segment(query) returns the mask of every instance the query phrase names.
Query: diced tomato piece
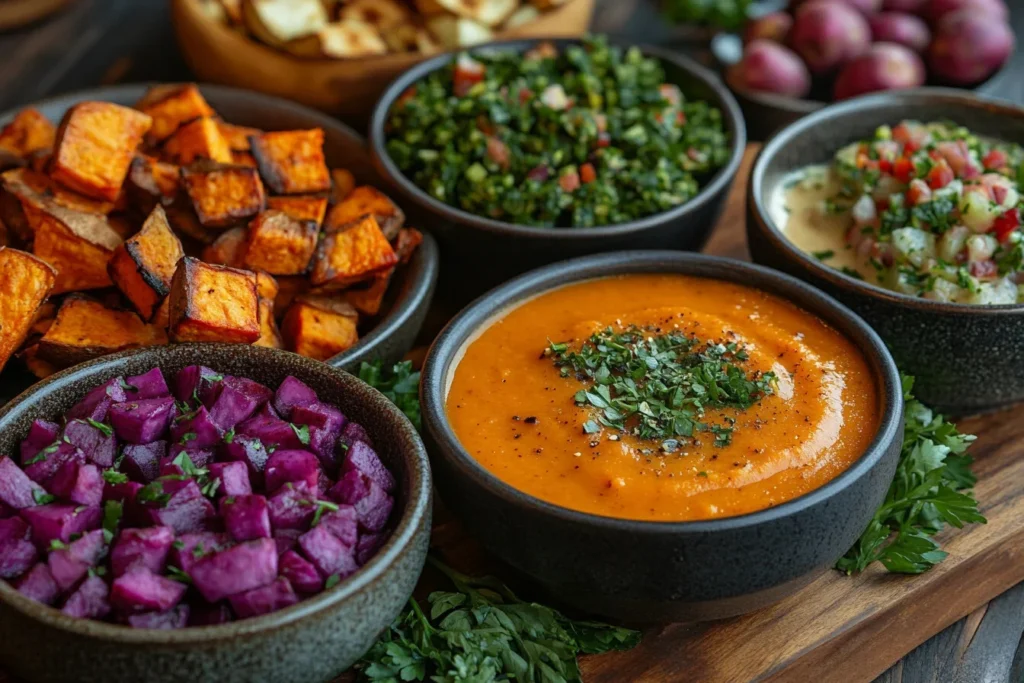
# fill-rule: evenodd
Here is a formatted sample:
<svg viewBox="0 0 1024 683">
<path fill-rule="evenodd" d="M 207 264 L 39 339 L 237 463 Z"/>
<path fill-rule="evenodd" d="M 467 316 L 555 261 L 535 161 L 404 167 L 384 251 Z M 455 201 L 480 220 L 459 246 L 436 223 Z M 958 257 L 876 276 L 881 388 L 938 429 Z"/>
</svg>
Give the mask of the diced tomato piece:
<svg viewBox="0 0 1024 683">
<path fill-rule="evenodd" d="M 912 126 L 906 123 L 901 123 L 892 129 L 892 138 L 903 145 L 903 153 L 908 156 L 921 149 L 927 137 L 927 131 L 919 125 Z"/>
<path fill-rule="evenodd" d="M 869 156 L 864 152 L 860 152 L 856 155 L 855 162 L 857 169 L 863 169 L 867 167 L 870 161 Z"/>
<path fill-rule="evenodd" d="M 888 174 L 892 174 L 893 168 L 893 162 L 887 159 L 879 159 L 879 169 L 883 172 Z"/>
<path fill-rule="evenodd" d="M 507 145 L 496 137 L 488 137 L 487 142 L 487 156 L 505 171 L 509 167 L 510 161 L 510 154 Z"/>
<path fill-rule="evenodd" d="M 985 169 L 994 169 L 996 170 L 1004 168 L 1008 163 L 1008 157 L 1005 152 L 999 149 L 992 149 L 983 157 L 982 162 Z"/>
<path fill-rule="evenodd" d="M 518 96 L 518 100 L 521 105 L 525 104 L 530 101 L 532 97 L 532 93 L 527 87 L 523 87 L 519 89 Z"/>
<path fill-rule="evenodd" d="M 574 171 L 572 172 L 562 174 L 559 178 L 559 184 L 562 190 L 566 192 L 572 192 L 580 187 L 580 174 Z"/>
<path fill-rule="evenodd" d="M 894 164 L 892 173 L 900 182 L 909 183 L 915 171 L 914 163 L 908 158 L 904 156 L 899 158 Z"/>
<path fill-rule="evenodd" d="M 611 138 L 607 132 L 603 132 L 603 131 L 598 134 L 596 142 L 596 146 L 600 148 L 605 148 L 611 146 Z"/>
<path fill-rule="evenodd" d="M 970 263 L 970 271 L 973 276 L 980 279 L 984 279 L 994 277 L 998 272 L 998 267 L 994 260 L 990 259 L 988 259 L 981 261 L 975 261 Z"/>
<path fill-rule="evenodd" d="M 955 177 L 954 173 L 947 162 L 943 159 L 934 165 L 927 175 L 927 183 L 932 190 L 937 190 L 942 188 L 949 184 Z"/>
<path fill-rule="evenodd" d="M 483 64 L 467 56 L 463 55 L 458 58 L 453 78 L 453 90 L 455 95 L 459 97 L 465 96 L 472 87 L 483 80 L 485 75 L 485 68 Z"/>
<path fill-rule="evenodd" d="M 680 126 L 685 125 L 686 121 L 686 114 L 682 111 L 678 111 L 676 117 L 676 123 Z"/>
<path fill-rule="evenodd" d="M 894 256 L 892 244 L 887 242 L 874 242 L 871 249 L 871 258 L 882 264 L 884 267 L 891 267 L 894 261 Z"/>
<path fill-rule="evenodd" d="M 992 229 L 993 234 L 1000 243 L 1004 243 L 1008 238 L 1021 224 L 1020 216 L 1018 210 L 1015 208 L 1007 211 L 995 219 Z"/>
<path fill-rule="evenodd" d="M 396 100 L 396 104 L 400 106 L 404 106 L 415 97 L 416 93 L 416 86 L 414 85 L 406 89 Z"/>
<path fill-rule="evenodd" d="M 678 107 L 682 101 L 682 94 L 680 89 L 677 85 L 666 83 L 664 83 L 659 86 L 659 93 L 672 107 Z"/>
<path fill-rule="evenodd" d="M 891 203 L 890 199 L 887 197 L 881 197 L 874 200 L 877 213 L 881 213 L 885 211 L 890 207 Z"/>
<path fill-rule="evenodd" d="M 931 200 L 932 194 L 931 190 L 925 182 L 919 179 L 915 179 L 911 181 L 906 196 L 907 202 L 911 207 Z"/>
<path fill-rule="evenodd" d="M 593 165 L 589 163 L 585 163 L 580 168 L 580 180 L 584 183 L 589 183 L 594 181 L 597 177 L 596 171 Z"/>
</svg>

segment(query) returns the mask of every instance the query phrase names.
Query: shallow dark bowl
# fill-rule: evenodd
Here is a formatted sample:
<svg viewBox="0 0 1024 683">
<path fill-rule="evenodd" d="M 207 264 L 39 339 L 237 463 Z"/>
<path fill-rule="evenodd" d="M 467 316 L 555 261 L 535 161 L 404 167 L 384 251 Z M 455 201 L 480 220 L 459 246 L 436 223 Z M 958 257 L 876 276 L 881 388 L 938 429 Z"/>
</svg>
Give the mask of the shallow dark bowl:
<svg viewBox="0 0 1024 683">
<path fill-rule="evenodd" d="M 357 378 L 322 363 L 287 352 L 264 348 L 223 344 L 184 344 L 123 352 L 70 368 L 37 384 L 0 410 L 0 453 L 14 453 L 34 418 L 58 419 L 91 388 L 114 376 L 139 374 L 157 365 L 169 373 L 191 364 L 204 364 L 221 372 L 243 375 L 275 387 L 289 374 L 310 385 L 323 398 L 366 427 L 384 463 L 396 474 L 395 530 L 386 545 L 362 569 L 333 588 L 299 604 L 271 614 L 218 626 L 196 627 L 174 631 L 144 630 L 65 616 L 59 611 L 26 598 L 0 580 L 0 661 L 6 672 L 28 681 L 62 683 L 192 683 L 203 681 L 315 683 L 339 674 L 365 652 L 406 603 L 423 568 L 429 540 L 431 513 L 431 483 L 426 451 L 413 425 L 389 400 Z"/>
<path fill-rule="evenodd" d="M 749 183 L 747 203 L 747 236 L 753 260 L 790 273 L 823 289 L 857 312 L 882 336 L 902 370 L 916 377 L 915 394 L 934 407 L 957 414 L 982 411 L 1024 399 L 1024 346 L 1019 341 L 1024 333 L 1024 305 L 982 306 L 942 303 L 897 293 L 848 276 L 801 252 L 782 235 L 766 210 L 766 203 L 788 173 L 806 165 L 830 161 L 834 152 L 847 143 L 870 136 L 877 126 L 906 119 L 955 121 L 983 135 L 1014 141 L 1024 140 L 1024 108 L 988 101 L 961 91 L 942 89 L 924 89 L 874 95 L 827 107 L 783 129 L 764 145 L 754 164 Z"/>
<path fill-rule="evenodd" d="M 408 205 L 418 207 L 441 242 L 445 266 L 442 282 L 447 283 L 449 273 L 458 273 L 458 292 L 465 300 L 532 268 L 575 256 L 631 248 L 669 248 L 697 250 L 705 243 L 721 212 L 746 146 L 745 126 L 738 105 L 728 90 L 713 73 L 682 55 L 654 47 L 642 47 L 643 54 L 659 59 L 665 67 L 667 80 L 679 86 L 687 96 L 704 99 L 721 109 L 724 125 L 730 136 L 731 154 L 725 165 L 703 184 L 701 191 L 689 202 L 664 212 L 622 224 L 590 228 L 540 228 L 513 224 L 478 216 L 441 202 L 422 190 L 404 175 L 387 153 L 385 127 L 393 103 L 407 88 L 450 63 L 454 56 L 449 53 L 424 61 L 406 72 L 393 82 L 377 104 L 370 126 L 370 150 L 376 168 L 395 188 Z M 540 42 L 552 42 L 561 48 L 581 41 L 563 39 L 551 41 L 531 40 L 495 42 L 471 50 L 475 52 L 499 50 L 524 52 Z"/>
<path fill-rule="evenodd" d="M 327 115 L 280 98 L 229 87 L 203 84 L 200 88 L 204 97 L 223 119 L 231 123 L 269 130 L 321 127 L 325 133 L 324 150 L 329 167 L 350 169 L 360 184 L 383 185 L 370 160 L 364 139 L 346 125 Z M 438 252 L 436 242 L 428 235 L 424 235 L 424 242 L 407 265 L 396 271 L 380 314 L 374 322 L 374 327 L 363 336 L 356 345 L 329 360 L 332 365 L 351 370 L 357 369 L 361 362 L 379 358 L 389 363 L 400 360 L 413 345 L 432 299 L 438 271 Z M 32 105 L 53 122 L 59 122 L 68 108 L 82 101 L 97 100 L 132 106 L 152 84 L 132 84 L 91 89 L 55 97 Z M 0 115 L 0 125 L 6 124 L 21 108 Z"/>
<path fill-rule="evenodd" d="M 424 367 L 421 394 L 425 432 L 439 492 L 477 538 L 496 556 L 537 580 L 555 596 L 583 610 L 631 622 L 717 619 L 748 612 L 787 597 L 831 567 L 862 533 L 886 493 L 896 467 L 903 435 L 903 404 L 898 371 L 880 339 L 859 317 L 817 290 L 789 276 L 736 260 L 666 251 L 610 253 L 573 260 L 533 271 L 481 297 L 450 323 L 431 348 Z M 849 337 L 863 351 L 876 378 L 881 421 L 877 434 L 862 456 L 845 472 L 815 491 L 765 511 L 717 520 L 685 522 L 631 521 L 578 512 L 545 502 L 508 486 L 478 464 L 461 445 L 446 419 L 445 400 L 449 379 L 468 340 L 496 316 L 531 297 L 570 283 L 612 275 L 653 272 L 685 274 L 731 281 L 773 293 L 806 309 Z"/>
</svg>

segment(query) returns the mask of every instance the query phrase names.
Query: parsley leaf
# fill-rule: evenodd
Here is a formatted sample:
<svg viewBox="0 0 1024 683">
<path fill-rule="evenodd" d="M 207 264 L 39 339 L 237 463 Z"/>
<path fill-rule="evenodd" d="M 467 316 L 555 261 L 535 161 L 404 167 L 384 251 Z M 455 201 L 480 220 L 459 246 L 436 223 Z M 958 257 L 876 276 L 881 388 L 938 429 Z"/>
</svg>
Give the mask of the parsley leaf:
<svg viewBox="0 0 1024 683">
<path fill-rule="evenodd" d="M 93 427 L 98 430 L 106 437 L 110 437 L 113 433 L 113 429 L 112 427 L 101 422 L 95 420 L 91 418 L 86 418 L 86 422 Z"/>
<path fill-rule="evenodd" d="M 289 424 L 298 439 L 302 445 L 309 445 L 310 441 L 310 436 L 309 427 L 304 424 L 298 425 L 290 422 Z"/>
<path fill-rule="evenodd" d="M 103 515 L 102 527 L 104 537 L 107 543 L 111 543 L 117 531 L 123 514 L 123 504 L 119 501 L 110 500 L 105 503 Z"/>
<path fill-rule="evenodd" d="M 812 252 L 812 256 L 817 259 L 823 261 L 831 258 L 835 256 L 834 250 L 830 250 L 816 251 Z"/>
<path fill-rule="evenodd" d="M 102 476 L 105 482 L 114 485 L 126 483 L 130 480 L 127 475 L 121 472 L 119 472 L 113 469 L 107 469 L 103 471 Z"/>
<path fill-rule="evenodd" d="M 174 566 L 167 566 L 167 576 L 172 580 L 187 584 L 191 584 L 192 580 L 190 576 L 182 570 Z"/>
<path fill-rule="evenodd" d="M 164 492 L 163 483 L 158 479 L 143 487 L 136 493 L 136 500 L 141 503 L 151 503 L 153 507 L 165 507 L 170 499 L 170 495 Z"/>
<path fill-rule="evenodd" d="M 48 550 L 53 551 L 65 549 L 68 547 L 67 544 L 58 539 L 52 539 L 49 545 Z"/>
<path fill-rule="evenodd" d="M 325 584 L 325 590 L 332 588 L 340 582 L 340 576 L 337 574 L 332 574 L 326 579 Z"/>
<path fill-rule="evenodd" d="M 32 491 L 32 495 L 34 502 L 38 505 L 45 505 L 51 503 L 56 500 L 55 496 L 46 492 L 39 488 L 34 488 Z"/>
<path fill-rule="evenodd" d="M 231 428 L 230 430 L 226 432 L 223 436 L 223 442 L 227 444 L 232 444 L 235 436 L 235 428 Z"/>
<path fill-rule="evenodd" d="M 417 429 L 421 429 L 421 416 L 419 398 L 419 389 L 420 373 L 413 370 L 412 361 L 405 361 L 395 364 L 389 369 L 385 369 L 381 361 L 377 360 L 372 363 L 362 362 L 358 374 L 359 378 L 383 394 L 403 411 Z"/>
<path fill-rule="evenodd" d="M 311 522 L 311 526 L 317 526 L 321 518 L 325 511 L 330 511 L 332 512 L 340 510 L 339 505 L 329 501 L 323 500 L 317 500 L 311 502 L 317 506 L 317 509 Z"/>
</svg>

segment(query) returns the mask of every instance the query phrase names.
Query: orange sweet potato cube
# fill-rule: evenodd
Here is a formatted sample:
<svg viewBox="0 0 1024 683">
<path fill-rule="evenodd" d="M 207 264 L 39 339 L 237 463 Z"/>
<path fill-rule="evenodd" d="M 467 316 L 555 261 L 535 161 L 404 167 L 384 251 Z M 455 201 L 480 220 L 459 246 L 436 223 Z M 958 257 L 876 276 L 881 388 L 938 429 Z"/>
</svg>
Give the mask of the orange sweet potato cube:
<svg viewBox="0 0 1024 683">
<path fill-rule="evenodd" d="M 217 125 L 222 135 L 227 142 L 230 149 L 234 152 L 247 152 L 251 150 L 250 137 L 262 134 L 262 130 L 254 128 L 236 125 L 221 121 L 217 121 Z"/>
<path fill-rule="evenodd" d="M 357 221 L 367 214 L 375 217 L 379 226 L 388 240 L 394 239 L 397 235 L 400 228 L 404 225 L 405 217 L 401 209 L 386 195 L 375 188 L 370 186 L 360 186 L 353 189 L 344 200 L 332 207 L 327 218 L 327 225 L 331 228 L 338 228 L 346 224 Z"/>
<path fill-rule="evenodd" d="M 109 275 L 114 283 L 131 303 L 144 320 L 150 320 L 160 303 L 169 294 L 171 282 L 179 259 L 184 255 L 181 243 L 169 224 L 164 209 L 158 205 L 146 220 L 139 232 L 116 249 L 108 265 Z"/>
<path fill-rule="evenodd" d="M 146 142 L 150 145 L 156 145 L 168 138 L 182 125 L 197 118 L 214 116 L 215 112 L 205 100 L 196 84 L 185 84 L 168 89 L 163 88 L 156 94 L 151 88 L 135 107 L 152 118 L 153 123 L 146 136 Z"/>
<path fill-rule="evenodd" d="M 260 338 L 258 299 L 255 273 L 206 263 L 187 256 L 179 261 L 171 284 L 168 333 L 174 342 L 213 341 L 251 344 Z"/>
<path fill-rule="evenodd" d="M 157 205 L 168 206 L 174 201 L 178 194 L 180 186 L 180 168 L 176 165 L 161 161 L 151 156 L 138 154 L 134 157 L 130 167 L 125 187 L 129 205 L 143 215 L 149 215 Z"/>
<path fill-rule="evenodd" d="M 44 199 L 39 210 L 33 211 L 27 216 L 34 233 L 33 253 L 58 270 L 53 294 L 106 287 L 112 285 L 107 270 L 107 265 L 115 249 L 122 244 L 122 239 L 109 225 L 105 216 L 77 211 L 60 206 L 50 199 Z"/>
<path fill-rule="evenodd" d="M 232 151 L 232 163 L 236 165 L 249 167 L 252 168 L 258 168 L 258 165 L 254 157 L 248 152 L 236 151 Z"/>
<path fill-rule="evenodd" d="M 296 220 L 314 222 L 319 228 L 323 223 L 327 207 L 327 198 L 312 196 L 277 196 L 267 198 L 267 209 L 280 210 Z"/>
<path fill-rule="evenodd" d="M 311 279 L 313 285 L 330 289 L 338 289 L 388 270 L 396 264 L 399 259 L 373 216 L 364 216 L 360 221 L 329 231 L 321 240 L 314 258 Z"/>
<path fill-rule="evenodd" d="M 151 322 L 152 325 L 166 331 L 169 325 L 170 297 L 166 296 L 156 310 L 156 311 Z"/>
<path fill-rule="evenodd" d="M 201 117 L 181 126 L 164 142 L 163 153 L 166 159 L 183 166 L 200 159 L 204 159 L 227 164 L 232 162 L 231 150 L 219 129 L 216 120 L 210 117 Z"/>
<path fill-rule="evenodd" d="M 344 200 L 356 187 L 356 181 L 352 172 L 346 169 L 334 169 L 330 170 L 332 183 L 329 198 L 332 205 L 337 204 Z"/>
<path fill-rule="evenodd" d="M 344 291 L 345 300 L 361 313 L 370 316 L 374 316 L 378 314 L 382 305 L 393 271 L 393 268 L 387 272 L 375 275 L 368 285 L 350 289 Z"/>
<path fill-rule="evenodd" d="M 187 196 L 184 199 L 180 198 L 165 208 L 169 222 L 176 233 L 188 239 L 184 244 L 186 251 L 190 253 L 203 246 L 212 244 L 221 234 L 222 228 L 209 228 L 201 224 Z"/>
<path fill-rule="evenodd" d="M 50 265 L 29 253 L 0 246 L 0 280 L 3 292 L 0 296 L 0 370 L 25 340 L 36 320 L 38 311 L 55 284 L 56 274 Z"/>
<path fill-rule="evenodd" d="M 274 301 L 279 291 L 279 287 L 275 278 L 263 271 L 256 272 L 259 313 L 260 337 L 253 345 L 275 348 L 284 348 L 283 340 L 275 318 Z"/>
<path fill-rule="evenodd" d="M 37 355 L 41 359 L 59 367 L 65 367 L 115 352 L 132 348 L 167 344 L 167 337 L 163 330 L 155 326 L 146 324 L 132 311 L 114 309 L 87 297 L 76 294 L 66 298 L 57 313 L 56 319 L 39 342 Z"/>
<path fill-rule="evenodd" d="M 256 271 L 257 285 L 257 293 L 260 298 L 274 300 L 277 296 L 280 290 L 277 280 L 271 275 L 264 271 Z"/>
<path fill-rule="evenodd" d="M 393 243 L 395 251 L 400 263 L 407 264 L 411 259 L 416 250 L 423 241 L 423 237 L 422 233 L 414 228 L 402 228 Z"/>
<path fill-rule="evenodd" d="M 120 192 L 136 149 L 153 122 L 149 116 L 133 109 L 106 102 L 83 102 L 69 109 L 58 130 L 50 170 L 52 177 L 69 188 L 87 196 L 114 202 Z"/>
<path fill-rule="evenodd" d="M 269 132 L 250 137 L 251 150 L 266 184 L 275 194 L 307 194 L 330 190 L 330 175 L 327 168 L 323 151 L 324 133 L 318 129 Z"/>
<path fill-rule="evenodd" d="M 263 212 L 249 223 L 246 242 L 241 255 L 243 266 L 250 269 L 265 271 L 273 275 L 296 275 L 306 272 L 317 245 L 318 227 L 313 221 L 299 221 L 281 211 L 268 210 Z"/>
<path fill-rule="evenodd" d="M 358 312 L 344 301 L 322 296 L 305 295 L 294 302 L 285 315 L 281 331 L 287 348 L 301 355 L 324 361 L 353 346 L 358 340 Z"/>
<path fill-rule="evenodd" d="M 250 219 L 262 211 L 265 203 L 264 188 L 256 169 L 239 166 L 202 162 L 182 169 L 182 181 L 200 223 L 208 227 L 225 227 L 237 222 Z"/>
<path fill-rule="evenodd" d="M 306 294 L 310 289 L 310 284 L 308 278 L 304 276 L 281 276 L 275 278 L 278 285 L 278 292 L 275 298 L 275 302 L 274 309 L 276 317 L 280 320 L 296 298 L 301 295 Z"/>
<path fill-rule="evenodd" d="M 58 372 L 61 369 L 38 357 L 38 344 L 33 344 L 22 349 L 18 354 L 18 356 L 32 375 L 41 380 L 46 378 Z"/>
<path fill-rule="evenodd" d="M 44 198 L 49 198 L 59 205 L 73 210 L 96 214 L 107 214 L 113 209 L 113 203 L 89 198 L 63 187 L 45 175 L 29 168 L 16 168 L 3 172 L 0 176 L 4 190 L 17 198 L 20 203 L 21 216 L 4 215 L 3 220 L 12 222 L 12 226 L 19 235 L 27 228 L 22 224 L 26 221 L 25 213 L 39 208 Z"/>
<path fill-rule="evenodd" d="M 9 124 L 0 131 L 0 149 L 6 150 L 24 159 L 37 152 L 48 152 L 53 148 L 56 136 L 56 129 L 49 120 L 34 108 L 29 107 L 20 111 Z"/>
<path fill-rule="evenodd" d="M 239 226 L 225 231 L 211 244 L 203 250 L 201 255 L 204 262 L 235 267 L 242 267 L 241 255 L 246 242 L 247 234 L 247 228 Z"/>
</svg>

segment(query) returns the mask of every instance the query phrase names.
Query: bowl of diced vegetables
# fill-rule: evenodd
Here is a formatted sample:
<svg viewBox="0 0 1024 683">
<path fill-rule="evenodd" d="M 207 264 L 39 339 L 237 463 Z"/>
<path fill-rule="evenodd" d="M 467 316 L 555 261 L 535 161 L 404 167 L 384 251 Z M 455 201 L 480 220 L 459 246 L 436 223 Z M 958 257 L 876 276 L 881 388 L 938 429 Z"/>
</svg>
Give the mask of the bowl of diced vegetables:
<svg viewBox="0 0 1024 683">
<path fill-rule="evenodd" d="M 13 400 L 0 413 L 0 658 L 10 673 L 31 681 L 321 681 L 335 677 L 361 656 L 402 609 L 420 575 L 427 551 L 431 511 L 430 476 L 425 448 L 410 420 L 380 393 L 348 373 L 286 351 L 221 344 L 191 344 L 130 351 L 83 364 L 54 375 Z"/>
</svg>

